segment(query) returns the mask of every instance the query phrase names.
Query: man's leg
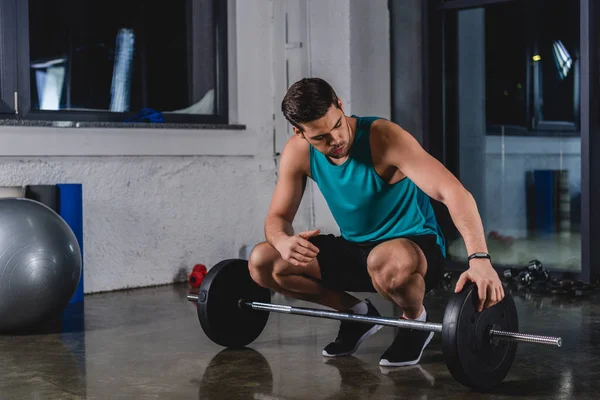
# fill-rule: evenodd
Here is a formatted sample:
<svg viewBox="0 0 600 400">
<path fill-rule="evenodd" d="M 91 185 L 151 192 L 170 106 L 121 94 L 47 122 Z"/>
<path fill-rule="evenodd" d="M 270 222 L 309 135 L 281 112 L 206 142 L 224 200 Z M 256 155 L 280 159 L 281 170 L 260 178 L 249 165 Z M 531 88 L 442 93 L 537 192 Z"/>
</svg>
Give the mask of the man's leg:
<svg viewBox="0 0 600 400">
<path fill-rule="evenodd" d="M 345 292 L 330 289 L 325 287 L 319 282 L 321 280 L 320 267 L 316 258 L 306 267 L 298 267 L 283 260 L 277 250 L 268 243 L 264 242 L 255 246 L 249 258 L 249 270 L 254 281 L 260 285 L 290 297 L 323 305 L 338 311 L 347 310 L 361 302 L 357 298 Z"/>
<path fill-rule="evenodd" d="M 315 259 L 306 267 L 297 267 L 281 259 L 279 252 L 267 243 L 263 242 L 255 247 L 250 255 L 249 264 L 250 273 L 254 281 L 262 286 L 291 297 L 324 305 L 339 311 L 366 315 L 381 316 L 375 308 L 368 300 L 362 301 L 344 291 L 330 288 L 323 285 L 322 268 L 327 269 L 329 281 L 344 282 L 349 278 L 355 280 L 353 273 L 361 268 L 367 280 L 366 265 L 359 260 L 363 259 L 358 249 L 342 239 L 331 236 L 319 236 L 310 239 L 319 249 L 319 261 Z M 367 338 L 379 330 L 382 326 L 346 321 L 340 321 L 340 329 L 334 342 L 328 344 L 323 350 L 323 355 L 328 357 L 349 355 L 355 352 L 360 344 Z"/>
<path fill-rule="evenodd" d="M 407 239 L 395 239 L 377 245 L 370 253 L 367 260 L 369 273 L 378 292 L 398 305 L 403 311 L 403 318 L 426 321 L 426 311 L 423 305 L 423 301 L 425 293 L 425 282 L 424 278 L 427 271 L 427 260 L 421 248 L 413 242 Z M 381 357 L 380 366 L 397 366 L 412 365 L 419 362 L 422 352 L 433 336 L 433 332 L 420 331 L 405 329 L 399 329 L 396 339 Z"/>
</svg>

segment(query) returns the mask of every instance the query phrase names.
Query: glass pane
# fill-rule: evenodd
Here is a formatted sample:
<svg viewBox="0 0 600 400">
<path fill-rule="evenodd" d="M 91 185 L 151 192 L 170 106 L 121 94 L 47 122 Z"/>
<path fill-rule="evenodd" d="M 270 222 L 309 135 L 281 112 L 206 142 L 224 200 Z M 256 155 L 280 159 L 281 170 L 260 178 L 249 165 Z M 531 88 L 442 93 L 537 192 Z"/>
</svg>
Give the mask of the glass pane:
<svg viewBox="0 0 600 400">
<path fill-rule="evenodd" d="M 458 155 L 457 174 L 463 184 L 474 196 L 483 221 L 488 247 L 496 266 L 523 267 L 536 258 L 545 268 L 575 271 L 581 271 L 581 168 L 580 135 L 577 131 L 542 131 L 526 122 L 533 120 L 535 109 L 527 106 L 529 98 L 545 103 L 541 93 L 536 92 L 532 72 L 534 48 L 539 33 L 530 26 L 540 26 L 540 22 L 525 16 L 537 15 L 532 8 L 536 2 L 500 3 L 484 7 L 446 12 L 446 63 L 453 63 L 455 68 L 448 68 L 445 78 L 447 91 L 446 112 L 447 124 L 446 143 L 458 143 L 456 149 L 448 149 Z M 537 2 L 544 11 L 544 18 L 552 22 L 573 3 L 569 0 L 546 2 Z M 466 247 L 461 235 L 449 238 L 448 253 L 453 260 L 466 261 Z M 573 114 L 573 105 L 579 102 L 578 92 L 570 92 L 571 100 L 553 102 L 550 109 L 556 109 L 553 115 Z M 566 21 L 560 32 L 569 32 L 556 37 L 568 44 L 578 40 L 579 25 Z M 577 51 L 572 51 L 573 60 L 577 59 Z M 551 64 L 556 74 L 556 64 Z"/>
<path fill-rule="evenodd" d="M 486 112 L 487 124 L 492 127 L 503 125 L 519 126 L 523 128 L 527 126 L 527 67 L 523 61 L 527 54 L 527 42 L 523 39 L 526 35 L 526 29 L 523 6 L 523 2 L 512 2 L 499 7 L 493 7 L 494 12 L 484 13 L 485 23 L 485 47 L 491 51 L 485 51 L 486 97 Z M 507 25 L 511 25 L 511 29 L 505 29 Z"/>
<path fill-rule="evenodd" d="M 97 1 L 59 0 L 29 0 L 31 80 L 32 110 L 88 110 L 139 113 L 144 107 L 159 111 L 198 114 L 214 114 L 215 64 L 212 0 L 162 2 L 160 7 L 144 0 L 111 0 Z"/>
<path fill-rule="evenodd" d="M 532 18 L 535 28 L 533 38 L 533 79 L 536 113 L 536 121 L 578 122 L 578 112 L 577 108 L 579 95 L 578 91 L 579 71 L 579 10 L 578 1 L 555 1 L 531 2 L 538 6 L 532 10 L 534 17 Z"/>
</svg>

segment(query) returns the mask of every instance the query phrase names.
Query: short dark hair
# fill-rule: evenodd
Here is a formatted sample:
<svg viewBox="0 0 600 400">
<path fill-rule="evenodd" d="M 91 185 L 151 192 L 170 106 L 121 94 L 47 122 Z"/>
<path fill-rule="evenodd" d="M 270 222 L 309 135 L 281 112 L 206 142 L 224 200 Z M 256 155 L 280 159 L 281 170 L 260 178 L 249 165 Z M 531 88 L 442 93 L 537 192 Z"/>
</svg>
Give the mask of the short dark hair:
<svg viewBox="0 0 600 400">
<path fill-rule="evenodd" d="M 301 131 L 304 131 L 299 124 L 313 121 L 321 118 L 325 115 L 332 105 L 339 108 L 338 101 L 338 97 L 331 85 L 322 79 L 313 77 L 314 78 L 304 78 L 294 83 L 288 90 L 282 102 L 281 108 L 285 117 L 290 123 Z"/>
</svg>

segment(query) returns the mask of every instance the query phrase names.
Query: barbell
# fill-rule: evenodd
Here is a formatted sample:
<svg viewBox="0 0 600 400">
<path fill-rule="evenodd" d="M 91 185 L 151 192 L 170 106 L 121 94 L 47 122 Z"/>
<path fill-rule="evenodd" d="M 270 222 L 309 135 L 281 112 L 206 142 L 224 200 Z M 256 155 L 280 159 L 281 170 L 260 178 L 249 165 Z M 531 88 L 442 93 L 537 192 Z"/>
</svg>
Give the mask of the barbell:
<svg viewBox="0 0 600 400">
<path fill-rule="evenodd" d="M 189 293 L 186 299 L 197 304 L 197 313 L 201 327 L 208 338 L 217 344 L 230 348 L 243 348 L 257 339 L 266 326 L 270 312 L 290 314 L 381 325 L 391 327 L 429 331 L 441 333 L 444 360 L 452 376 L 463 385 L 478 390 L 489 390 L 500 384 L 507 375 L 513 363 L 519 342 L 562 347 L 562 338 L 520 333 L 516 306 L 510 293 L 506 292 L 502 301 L 480 312 L 477 310 L 478 292 L 474 284 L 466 285 L 462 291 L 452 295 L 446 307 L 442 323 L 424 322 L 379 316 L 370 316 L 317 309 L 271 304 L 271 291 L 255 283 L 250 276 L 247 259 L 228 259 L 220 262 L 210 269 L 202 281 L 197 293 Z"/>
</svg>

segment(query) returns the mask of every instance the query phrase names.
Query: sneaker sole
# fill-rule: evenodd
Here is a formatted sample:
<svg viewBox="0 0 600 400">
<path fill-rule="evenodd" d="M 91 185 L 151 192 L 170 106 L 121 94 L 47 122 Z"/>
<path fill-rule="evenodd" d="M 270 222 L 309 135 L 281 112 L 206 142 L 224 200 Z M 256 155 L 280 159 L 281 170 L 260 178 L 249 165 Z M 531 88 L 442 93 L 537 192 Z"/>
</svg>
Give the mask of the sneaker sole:
<svg viewBox="0 0 600 400">
<path fill-rule="evenodd" d="M 330 354 L 328 353 L 324 350 L 322 351 L 322 355 L 326 357 L 336 357 L 347 356 L 353 354 L 357 350 L 361 343 L 369 337 L 376 333 L 378 331 L 384 327 L 381 325 L 376 325 L 362 335 L 357 342 L 357 343 L 353 349 L 347 352 L 341 353 Z"/>
<path fill-rule="evenodd" d="M 394 363 L 384 359 L 380 360 L 379 364 L 380 366 L 389 367 L 396 367 L 409 366 L 417 364 L 420 360 L 425 349 L 432 339 L 434 335 L 434 332 L 431 332 L 425 343 L 422 348 L 420 353 L 416 360 L 397 362 Z"/>
</svg>

